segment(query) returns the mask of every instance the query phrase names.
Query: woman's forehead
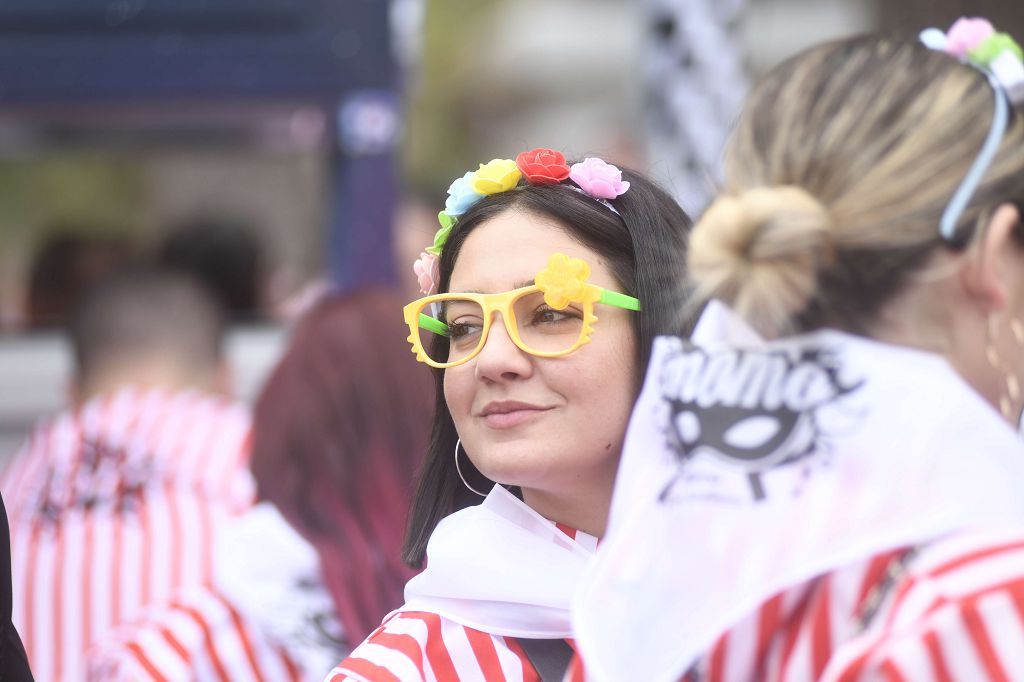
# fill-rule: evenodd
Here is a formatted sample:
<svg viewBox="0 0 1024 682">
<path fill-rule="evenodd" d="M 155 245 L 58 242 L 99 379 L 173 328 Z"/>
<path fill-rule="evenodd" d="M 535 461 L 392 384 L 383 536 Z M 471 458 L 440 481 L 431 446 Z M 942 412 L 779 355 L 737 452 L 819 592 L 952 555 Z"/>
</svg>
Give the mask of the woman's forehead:
<svg viewBox="0 0 1024 682">
<path fill-rule="evenodd" d="M 477 291 L 490 292 L 505 291 L 524 284 L 531 284 L 538 272 L 545 268 L 551 254 L 558 252 L 586 261 L 591 267 L 591 281 L 602 286 L 615 286 L 600 255 L 578 241 L 563 227 L 552 220 L 519 211 L 506 211 L 479 225 L 465 240 L 455 263 L 449 285 L 449 291 Z"/>
</svg>

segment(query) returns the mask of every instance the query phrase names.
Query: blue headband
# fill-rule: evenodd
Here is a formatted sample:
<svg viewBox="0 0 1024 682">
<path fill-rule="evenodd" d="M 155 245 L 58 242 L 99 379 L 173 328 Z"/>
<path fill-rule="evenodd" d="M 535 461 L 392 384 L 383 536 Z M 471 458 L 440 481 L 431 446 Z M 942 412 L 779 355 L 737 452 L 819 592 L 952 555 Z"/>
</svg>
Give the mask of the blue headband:
<svg viewBox="0 0 1024 682">
<path fill-rule="evenodd" d="M 979 70 L 985 75 L 994 91 L 994 115 L 989 131 L 978 155 L 942 213 L 939 228 L 940 235 L 947 241 L 953 241 L 956 225 L 996 155 L 1010 120 L 1010 102 L 1018 102 L 1024 99 L 1024 63 L 1019 46 L 1006 34 L 996 33 L 989 22 L 983 19 L 970 19 L 960 18 L 947 33 L 933 28 L 921 32 L 920 39 L 927 47 L 944 52 Z"/>
</svg>

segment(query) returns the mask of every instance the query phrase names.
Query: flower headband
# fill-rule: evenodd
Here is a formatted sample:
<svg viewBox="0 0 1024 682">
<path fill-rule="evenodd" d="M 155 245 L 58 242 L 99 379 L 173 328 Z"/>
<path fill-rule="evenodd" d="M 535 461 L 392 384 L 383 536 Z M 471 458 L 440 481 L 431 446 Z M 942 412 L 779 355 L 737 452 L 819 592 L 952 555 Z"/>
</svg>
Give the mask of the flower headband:
<svg viewBox="0 0 1024 682">
<path fill-rule="evenodd" d="M 995 112 L 989 132 L 980 152 L 943 212 L 939 227 L 940 235 L 948 241 L 953 239 L 957 223 L 997 152 L 1008 125 L 1010 114 L 1010 103 L 1017 104 L 1024 102 L 1024 51 L 1007 33 L 997 33 L 991 23 L 984 18 L 959 18 L 946 34 L 935 28 L 928 28 L 920 34 L 920 40 L 929 48 L 945 52 L 976 68 L 986 75 L 995 92 Z"/>
<path fill-rule="evenodd" d="M 436 292 L 439 282 L 439 257 L 458 218 L 485 196 L 505 192 L 517 186 L 523 177 L 530 185 L 547 185 L 560 184 L 568 179 L 576 184 L 567 186 L 593 198 L 617 214 L 618 210 L 609 202 L 627 191 L 631 183 L 622 180 L 621 171 L 615 166 L 592 156 L 570 166 L 562 153 L 547 148 L 538 148 L 518 154 L 515 160 L 495 159 L 453 181 L 449 188 L 445 208 L 438 216 L 441 227 L 435 235 L 433 242 L 413 265 L 422 293 L 429 295 Z"/>
</svg>

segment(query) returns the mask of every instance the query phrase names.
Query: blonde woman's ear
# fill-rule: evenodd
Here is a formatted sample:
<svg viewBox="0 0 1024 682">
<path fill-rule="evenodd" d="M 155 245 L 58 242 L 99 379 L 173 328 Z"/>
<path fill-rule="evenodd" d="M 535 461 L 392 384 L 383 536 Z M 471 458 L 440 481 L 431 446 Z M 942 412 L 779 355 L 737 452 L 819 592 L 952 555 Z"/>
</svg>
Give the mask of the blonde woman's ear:
<svg viewBox="0 0 1024 682">
<path fill-rule="evenodd" d="M 999 206 L 993 214 L 982 236 L 970 257 L 971 261 L 965 274 L 967 290 L 991 311 L 1002 310 L 1010 303 L 1015 292 L 1024 291 L 1024 250 L 1014 235 L 1021 219 L 1018 208 L 1009 202 Z"/>
</svg>

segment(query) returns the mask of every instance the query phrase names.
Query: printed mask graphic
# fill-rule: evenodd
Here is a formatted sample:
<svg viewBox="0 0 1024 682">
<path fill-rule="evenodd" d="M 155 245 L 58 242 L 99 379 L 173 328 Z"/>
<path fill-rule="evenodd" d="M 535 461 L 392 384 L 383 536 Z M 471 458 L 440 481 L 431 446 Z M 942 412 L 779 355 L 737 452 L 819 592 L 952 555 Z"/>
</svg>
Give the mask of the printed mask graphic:
<svg viewBox="0 0 1024 682">
<path fill-rule="evenodd" d="M 826 433 L 819 414 L 858 389 L 862 382 L 843 383 L 835 356 L 824 349 L 753 351 L 732 350 L 716 352 L 690 347 L 682 349 L 665 363 L 660 378 L 661 395 L 666 409 L 666 430 L 670 445 L 680 460 L 680 476 L 685 476 L 687 462 L 702 454 L 707 454 L 733 469 L 746 473 L 754 500 L 765 498 L 762 475 L 769 470 L 801 460 L 817 452 Z M 678 479 L 661 494 L 663 501 Z"/>
</svg>

